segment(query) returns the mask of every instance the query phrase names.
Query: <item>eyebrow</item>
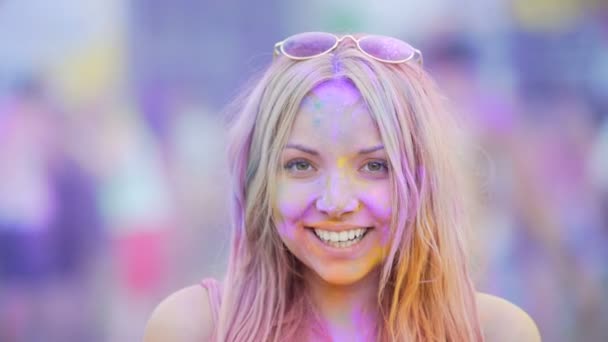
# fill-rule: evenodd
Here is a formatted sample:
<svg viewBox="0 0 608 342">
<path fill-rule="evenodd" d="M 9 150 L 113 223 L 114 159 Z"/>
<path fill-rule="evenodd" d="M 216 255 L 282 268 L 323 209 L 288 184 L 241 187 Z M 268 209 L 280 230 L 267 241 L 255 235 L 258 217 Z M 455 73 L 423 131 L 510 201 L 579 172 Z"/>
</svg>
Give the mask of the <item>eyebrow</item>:
<svg viewBox="0 0 608 342">
<path fill-rule="evenodd" d="M 285 148 L 295 149 L 312 155 L 317 156 L 319 155 L 319 152 L 299 144 L 287 144 Z M 366 148 L 359 150 L 358 154 L 360 155 L 372 153 L 379 150 L 384 149 L 384 145 L 378 145 L 368 148 Z"/>
</svg>

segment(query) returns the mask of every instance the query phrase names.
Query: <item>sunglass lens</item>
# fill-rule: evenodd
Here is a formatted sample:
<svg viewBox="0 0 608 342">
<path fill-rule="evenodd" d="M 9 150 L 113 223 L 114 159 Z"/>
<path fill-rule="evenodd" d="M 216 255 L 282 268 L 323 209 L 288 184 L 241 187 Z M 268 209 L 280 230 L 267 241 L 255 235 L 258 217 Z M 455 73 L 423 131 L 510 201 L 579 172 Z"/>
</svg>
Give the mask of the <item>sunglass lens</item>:
<svg viewBox="0 0 608 342">
<path fill-rule="evenodd" d="M 292 36 L 285 40 L 282 45 L 282 49 L 283 53 L 289 56 L 297 58 L 307 58 L 316 56 L 326 52 L 332 48 L 336 43 L 336 37 L 330 34 L 319 32 L 307 32 Z"/>
<path fill-rule="evenodd" d="M 376 36 L 373 35 L 362 38 L 359 42 L 360 48 L 366 53 L 375 58 L 390 62 L 400 62 L 408 60 L 415 56 L 415 49 L 408 44 L 398 39 L 384 36 Z"/>
</svg>

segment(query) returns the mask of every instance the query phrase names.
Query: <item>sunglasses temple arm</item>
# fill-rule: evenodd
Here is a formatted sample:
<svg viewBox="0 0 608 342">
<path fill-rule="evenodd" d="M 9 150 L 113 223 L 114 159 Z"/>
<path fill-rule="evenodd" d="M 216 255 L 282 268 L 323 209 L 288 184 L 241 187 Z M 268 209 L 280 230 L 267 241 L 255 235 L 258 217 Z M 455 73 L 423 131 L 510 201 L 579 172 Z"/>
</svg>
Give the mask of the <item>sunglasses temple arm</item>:
<svg viewBox="0 0 608 342">
<path fill-rule="evenodd" d="M 423 66 L 423 56 L 420 50 L 416 49 L 415 50 L 415 57 L 418 62 L 419 65 L 422 66 Z"/>
<path fill-rule="evenodd" d="M 274 45 L 273 54 L 273 59 L 277 57 L 277 56 L 281 54 L 280 49 L 280 48 L 283 43 L 283 41 L 279 42 L 278 42 Z"/>
</svg>

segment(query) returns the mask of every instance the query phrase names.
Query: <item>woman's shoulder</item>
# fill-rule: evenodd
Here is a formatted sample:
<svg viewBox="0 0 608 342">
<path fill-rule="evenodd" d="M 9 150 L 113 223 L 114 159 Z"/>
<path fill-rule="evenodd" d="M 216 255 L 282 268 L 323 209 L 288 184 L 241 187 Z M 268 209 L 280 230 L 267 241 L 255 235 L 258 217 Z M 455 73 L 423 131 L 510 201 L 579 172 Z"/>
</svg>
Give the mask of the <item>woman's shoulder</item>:
<svg viewBox="0 0 608 342">
<path fill-rule="evenodd" d="M 476 298 L 483 332 L 486 341 L 491 342 L 511 341 L 532 342 L 541 341 L 540 334 L 536 325 L 530 316 L 520 308 L 514 304 L 502 298 L 487 294 L 478 292 Z"/>
<path fill-rule="evenodd" d="M 171 341 L 205 341 L 210 338 L 213 330 L 213 308 L 206 288 L 199 284 L 186 287 L 171 294 L 158 305 L 153 312 L 146 326 L 143 342 Z"/>
</svg>

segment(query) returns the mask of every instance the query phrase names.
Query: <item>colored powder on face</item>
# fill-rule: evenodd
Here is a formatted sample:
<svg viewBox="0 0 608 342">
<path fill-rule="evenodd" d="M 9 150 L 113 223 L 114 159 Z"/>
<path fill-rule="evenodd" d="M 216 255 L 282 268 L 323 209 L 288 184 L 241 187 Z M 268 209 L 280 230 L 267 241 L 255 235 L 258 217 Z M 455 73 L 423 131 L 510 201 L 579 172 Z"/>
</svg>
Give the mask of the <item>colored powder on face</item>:
<svg viewBox="0 0 608 342">
<path fill-rule="evenodd" d="M 312 112 L 316 112 L 322 109 L 325 105 L 323 102 L 315 93 L 311 92 L 305 97 L 303 99 L 300 106 L 308 111 Z"/>
<path fill-rule="evenodd" d="M 323 105 L 322 101 L 315 97 L 313 100 L 313 105 L 316 110 L 318 110 L 322 109 Z"/>
<path fill-rule="evenodd" d="M 314 118 L 313 122 L 313 126 L 317 128 L 319 128 L 321 125 L 321 118 L 319 117 L 315 117 L 317 118 Z"/>
<path fill-rule="evenodd" d="M 317 97 L 313 92 L 303 99 L 301 107 L 307 109 L 307 111 L 311 113 L 315 113 L 313 120 L 313 126 L 317 128 L 321 127 L 321 119 L 320 112 L 325 105 L 322 100 Z"/>
</svg>

